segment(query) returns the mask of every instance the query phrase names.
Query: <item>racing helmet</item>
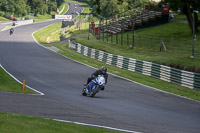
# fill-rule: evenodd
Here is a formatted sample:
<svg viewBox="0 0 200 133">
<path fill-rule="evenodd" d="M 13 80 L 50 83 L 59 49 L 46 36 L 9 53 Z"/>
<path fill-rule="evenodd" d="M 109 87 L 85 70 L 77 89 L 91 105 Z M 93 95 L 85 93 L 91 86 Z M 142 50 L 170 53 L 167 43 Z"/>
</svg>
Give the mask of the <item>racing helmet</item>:
<svg viewBox="0 0 200 133">
<path fill-rule="evenodd" d="M 106 73 L 107 71 L 107 67 L 103 66 L 102 67 L 101 69 L 102 73 Z"/>
</svg>

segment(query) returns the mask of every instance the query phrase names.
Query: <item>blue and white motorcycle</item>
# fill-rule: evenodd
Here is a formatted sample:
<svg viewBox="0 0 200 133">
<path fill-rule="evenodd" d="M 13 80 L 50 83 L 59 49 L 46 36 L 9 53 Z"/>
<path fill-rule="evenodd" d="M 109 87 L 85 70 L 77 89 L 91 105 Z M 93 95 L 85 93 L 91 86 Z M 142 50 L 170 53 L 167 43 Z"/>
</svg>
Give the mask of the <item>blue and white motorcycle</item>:
<svg viewBox="0 0 200 133">
<path fill-rule="evenodd" d="M 100 89 L 101 91 L 102 86 L 103 88 L 105 84 L 105 77 L 104 79 L 103 75 L 98 75 L 98 77 L 90 81 L 90 82 L 87 86 L 83 88 L 82 95 L 84 96 L 88 96 L 93 97 L 97 94 L 95 93 L 98 93 Z"/>
</svg>

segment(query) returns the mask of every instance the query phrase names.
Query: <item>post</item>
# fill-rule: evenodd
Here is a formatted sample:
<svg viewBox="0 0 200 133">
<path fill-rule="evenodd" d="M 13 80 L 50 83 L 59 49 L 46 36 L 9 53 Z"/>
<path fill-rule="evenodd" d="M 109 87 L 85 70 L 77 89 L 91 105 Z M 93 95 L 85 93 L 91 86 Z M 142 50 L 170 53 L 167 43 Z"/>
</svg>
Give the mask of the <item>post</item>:
<svg viewBox="0 0 200 133">
<path fill-rule="evenodd" d="M 116 35 L 116 44 L 118 44 L 118 32 Z"/>
<path fill-rule="evenodd" d="M 139 35 L 139 48 L 141 48 L 141 35 Z"/>
<path fill-rule="evenodd" d="M 146 34 L 146 47 L 148 50 L 148 36 Z"/>
<path fill-rule="evenodd" d="M 90 28 L 90 14 L 89 17 L 89 29 L 88 36 L 88 40 L 89 40 Z"/>
<path fill-rule="evenodd" d="M 181 47 L 181 55 L 183 52 L 183 41 L 182 37 L 180 41 Z"/>
<path fill-rule="evenodd" d="M 80 15 L 79 13 L 80 17 L 79 29 L 80 31 L 81 21 L 81 9 L 80 11 Z"/>
<path fill-rule="evenodd" d="M 109 28 L 107 26 L 108 22 L 107 18 L 106 20 L 106 28 Z M 108 31 L 107 33 L 107 43 L 108 41 Z"/>
<path fill-rule="evenodd" d="M 194 58 L 194 52 L 195 38 L 195 27 L 194 18 L 194 14 L 193 17 L 193 37 L 192 50 L 192 54 L 191 58 Z M 192 11 L 195 12 L 193 14 L 196 12 Z"/>
<path fill-rule="evenodd" d="M 153 42 L 153 49 L 154 51 L 155 43 L 155 37 L 152 37 L 152 42 L 153 40 L 152 44 Z"/>
<path fill-rule="evenodd" d="M 123 34 L 124 30 L 123 32 L 124 26 L 124 20 L 122 20 L 121 29 L 121 45 L 123 45 Z"/>
<path fill-rule="evenodd" d="M 86 24 L 87 20 L 86 22 L 87 17 L 85 15 L 84 23 L 85 21 L 85 27 L 86 29 Z"/>
<path fill-rule="evenodd" d="M 135 40 L 135 35 L 134 26 L 132 27 L 133 31 L 133 35 L 132 42 L 131 49 L 133 49 Z"/>
<path fill-rule="evenodd" d="M 194 16 L 195 18 L 195 13 L 197 13 L 198 15 L 199 11 L 195 10 L 193 10 L 193 39 L 192 50 L 192 54 L 191 58 L 194 58 L 194 48 L 196 39 L 195 28 L 195 23 L 194 20 L 195 22 Z"/>
<path fill-rule="evenodd" d="M 113 33 L 111 33 L 111 44 L 113 41 Z"/>
<path fill-rule="evenodd" d="M 129 46 L 129 34 L 127 32 L 127 46 Z"/>
<path fill-rule="evenodd" d="M 173 51 L 173 37 L 171 37 L 171 51 Z"/>
<path fill-rule="evenodd" d="M 23 80 L 22 89 L 24 92 L 25 90 L 25 80 Z"/>
<path fill-rule="evenodd" d="M 101 35 L 100 34 L 101 34 L 100 29 L 101 31 L 100 27 L 101 29 L 101 19 L 100 17 L 99 25 L 98 34 L 99 32 L 99 42 L 100 40 Z"/>
<path fill-rule="evenodd" d="M 108 38 L 108 31 L 107 34 L 107 43 L 109 39 Z"/>
<path fill-rule="evenodd" d="M 103 42 L 104 40 L 104 27 L 103 29 Z"/>
</svg>

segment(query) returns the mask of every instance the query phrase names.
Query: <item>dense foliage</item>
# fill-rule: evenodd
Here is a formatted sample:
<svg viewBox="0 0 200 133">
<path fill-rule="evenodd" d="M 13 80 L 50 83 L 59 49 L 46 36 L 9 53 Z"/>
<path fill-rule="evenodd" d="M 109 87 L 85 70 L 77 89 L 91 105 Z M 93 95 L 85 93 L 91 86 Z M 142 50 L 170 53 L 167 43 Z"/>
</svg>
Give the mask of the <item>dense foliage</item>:
<svg viewBox="0 0 200 133">
<path fill-rule="evenodd" d="M 41 14 L 43 15 L 47 13 L 50 14 L 52 10 L 53 11 L 56 11 L 59 6 L 65 1 L 63 0 L 0 0 L 0 15 L 8 15 L 12 14 L 16 16 L 25 16 L 29 13 L 34 13 L 35 17 L 37 14 Z"/>
<path fill-rule="evenodd" d="M 120 14 L 128 10 L 133 8 L 134 7 L 142 6 L 145 3 L 150 1 L 148 0 L 88 0 L 92 8 L 93 14 L 98 15 L 96 16 L 109 17 L 115 14 Z"/>
</svg>

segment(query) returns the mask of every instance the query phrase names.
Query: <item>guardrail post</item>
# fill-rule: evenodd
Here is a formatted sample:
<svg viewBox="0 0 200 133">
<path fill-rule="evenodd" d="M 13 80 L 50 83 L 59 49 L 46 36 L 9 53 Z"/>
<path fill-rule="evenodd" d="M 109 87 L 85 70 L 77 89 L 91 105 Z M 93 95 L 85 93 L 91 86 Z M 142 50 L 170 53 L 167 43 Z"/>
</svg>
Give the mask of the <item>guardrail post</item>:
<svg viewBox="0 0 200 133">
<path fill-rule="evenodd" d="M 141 48 L 141 35 L 139 35 L 139 48 Z"/>
<path fill-rule="evenodd" d="M 122 20 L 121 29 L 121 45 L 123 45 L 123 34 L 124 30 L 123 32 L 124 28 L 124 20 Z"/>
<path fill-rule="evenodd" d="M 173 52 L 173 37 L 171 37 L 171 49 Z"/>
<path fill-rule="evenodd" d="M 98 28 L 99 32 L 98 30 L 99 34 L 99 42 L 100 40 L 101 34 L 100 36 L 101 32 L 101 19 L 100 17 L 99 26 L 99 30 Z"/>
<path fill-rule="evenodd" d="M 146 34 L 146 48 L 148 48 L 148 36 Z"/>
<path fill-rule="evenodd" d="M 116 35 L 116 44 L 118 44 L 118 32 Z"/>
<path fill-rule="evenodd" d="M 111 44 L 113 41 L 113 34 L 111 32 Z"/>
<path fill-rule="evenodd" d="M 181 54 L 183 54 L 183 39 L 181 37 L 180 42 Z"/>
<path fill-rule="evenodd" d="M 129 46 L 129 34 L 127 32 L 127 46 Z"/>
</svg>

